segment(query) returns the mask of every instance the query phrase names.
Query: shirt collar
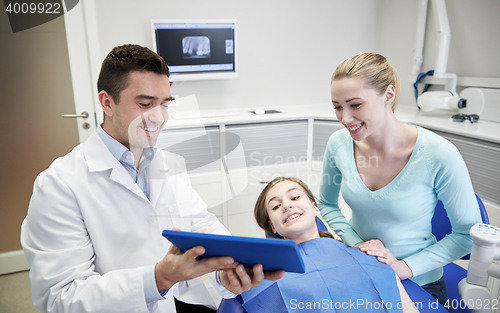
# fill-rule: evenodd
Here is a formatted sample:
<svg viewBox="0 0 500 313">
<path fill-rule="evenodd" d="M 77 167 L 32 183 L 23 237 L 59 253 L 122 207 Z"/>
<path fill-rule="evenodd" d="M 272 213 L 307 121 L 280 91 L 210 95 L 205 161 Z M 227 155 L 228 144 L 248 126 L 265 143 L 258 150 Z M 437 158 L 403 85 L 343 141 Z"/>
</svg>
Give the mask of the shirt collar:
<svg viewBox="0 0 500 313">
<path fill-rule="evenodd" d="M 97 133 L 108 149 L 113 156 L 118 160 L 120 160 L 125 153 L 130 150 L 123 145 L 104 131 L 101 126 L 99 126 L 97 132 Z"/>
<path fill-rule="evenodd" d="M 128 159 L 127 163 L 131 163 L 133 167 L 134 157 L 132 153 L 131 153 L 129 149 L 108 134 L 103 130 L 101 126 L 99 126 L 97 132 L 98 135 L 104 143 L 112 155 L 119 161 L 124 161 L 126 155 L 130 155 L 130 159 Z M 141 159 L 141 163 L 145 159 L 149 160 L 148 165 L 156 154 L 157 148 L 155 147 L 144 148 Z"/>
</svg>

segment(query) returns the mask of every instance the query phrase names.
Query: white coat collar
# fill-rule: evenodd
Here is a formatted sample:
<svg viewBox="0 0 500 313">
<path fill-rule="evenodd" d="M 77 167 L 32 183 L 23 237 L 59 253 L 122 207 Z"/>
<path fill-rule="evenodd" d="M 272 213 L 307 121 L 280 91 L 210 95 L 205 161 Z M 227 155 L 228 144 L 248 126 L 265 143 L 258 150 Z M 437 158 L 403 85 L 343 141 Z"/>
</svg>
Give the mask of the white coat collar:
<svg viewBox="0 0 500 313">
<path fill-rule="evenodd" d="M 156 205 L 163 186 L 168 170 L 166 164 L 163 163 L 161 159 L 161 153 L 157 153 L 150 165 L 149 168 L 151 180 L 150 181 L 150 195 L 151 201 L 147 199 L 147 198 L 142 191 L 119 162 L 109 151 L 96 132 L 93 132 L 85 142 L 83 147 L 84 157 L 87 163 L 90 172 L 101 172 L 111 170 L 109 178 L 125 187 L 138 196 L 149 202 L 154 206 Z"/>
</svg>

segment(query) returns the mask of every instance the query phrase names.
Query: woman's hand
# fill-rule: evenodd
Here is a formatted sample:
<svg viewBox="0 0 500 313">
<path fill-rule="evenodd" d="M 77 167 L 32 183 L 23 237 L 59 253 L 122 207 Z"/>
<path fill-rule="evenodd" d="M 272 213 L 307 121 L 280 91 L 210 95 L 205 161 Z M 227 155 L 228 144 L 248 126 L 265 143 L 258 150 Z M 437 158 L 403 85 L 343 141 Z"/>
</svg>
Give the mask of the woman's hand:
<svg viewBox="0 0 500 313">
<path fill-rule="evenodd" d="M 380 240 L 376 239 L 358 243 L 353 247 L 359 247 L 361 251 L 365 252 L 368 255 L 377 257 L 377 260 L 381 262 L 389 265 L 395 272 L 401 280 L 407 279 L 413 277 L 413 273 L 406 263 L 402 260 L 397 260 L 391 252 L 383 244 Z"/>
</svg>

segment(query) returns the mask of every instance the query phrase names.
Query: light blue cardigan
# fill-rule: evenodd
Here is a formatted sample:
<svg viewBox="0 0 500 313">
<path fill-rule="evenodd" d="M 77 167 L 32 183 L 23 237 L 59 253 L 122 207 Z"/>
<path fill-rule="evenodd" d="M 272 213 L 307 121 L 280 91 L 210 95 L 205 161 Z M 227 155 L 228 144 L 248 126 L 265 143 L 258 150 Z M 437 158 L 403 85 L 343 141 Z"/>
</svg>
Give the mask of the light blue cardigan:
<svg viewBox="0 0 500 313">
<path fill-rule="evenodd" d="M 438 280 L 443 274 L 443 266 L 469 253 L 473 243 L 469 233 L 470 228 L 481 220 L 479 209 L 466 165 L 456 147 L 445 139 L 425 129 L 418 127 L 418 138 L 412 154 L 407 164 L 394 180 L 379 190 L 371 191 L 365 186 L 360 177 L 354 159 L 353 140 L 346 129 L 335 132 L 330 138 L 325 153 L 319 201 L 319 206 L 322 216 L 332 229 L 349 245 L 372 239 L 380 239 L 396 258 L 406 262 L 415 276 L 411 279 L 418 284 L 422 285 Z M 431 231 L 431 221 L 438 198 L 442 201 L 452 224 L 452 234 L 437 242 Z M 349 223 L 339 210 L 338 201 L 340 190 L 345 201 L 352 208 L 352 218 Z M 372 166 L 377 166 L 372 159 Z"/>
</svg>

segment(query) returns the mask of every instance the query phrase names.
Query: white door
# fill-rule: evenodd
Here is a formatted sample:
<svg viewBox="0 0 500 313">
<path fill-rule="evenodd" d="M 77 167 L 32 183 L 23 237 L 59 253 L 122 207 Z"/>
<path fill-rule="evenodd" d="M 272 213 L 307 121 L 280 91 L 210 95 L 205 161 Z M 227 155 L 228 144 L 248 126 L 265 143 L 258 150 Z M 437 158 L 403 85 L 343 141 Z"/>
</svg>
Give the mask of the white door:
<svg viewBox="0 0 500 313">
<path fill-rule="evenodd" d="M 65 118 L 73 118 L 76 120 L 79 137 L 80 142 L 84 142 L 102 121 L 102 112 L 97 97 L 97 77 L 100 69 L 101 59 L 99 52 L 97 25 L 95 18 L 94 0 L 88 0 L 86 1 L 80 1 L 71 11 L 64 13 L 64 19 L 68 53 L 71 72 L 71 79 L 73 87 L 74 103 L 75 108 L 74 112 L 68 112 Z"/>
</svg>

